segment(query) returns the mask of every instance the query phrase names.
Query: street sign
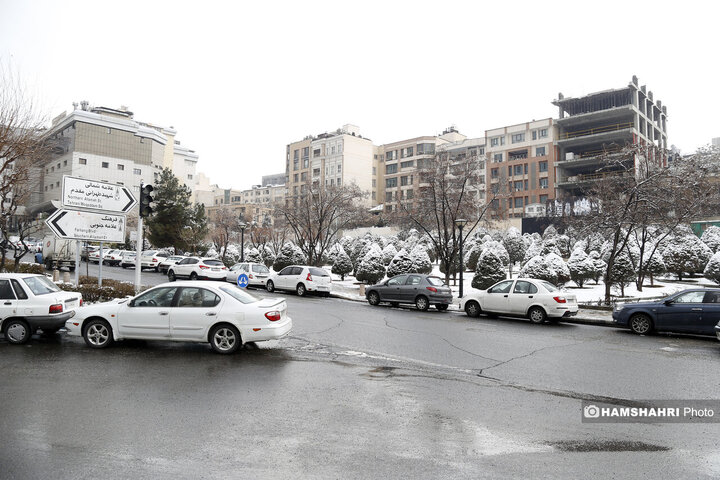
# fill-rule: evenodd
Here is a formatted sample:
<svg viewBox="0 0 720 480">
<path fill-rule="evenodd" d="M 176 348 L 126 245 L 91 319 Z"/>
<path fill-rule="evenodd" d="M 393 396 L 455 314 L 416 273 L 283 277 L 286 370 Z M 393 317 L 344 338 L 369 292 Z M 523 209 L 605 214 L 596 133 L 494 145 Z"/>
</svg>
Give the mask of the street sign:
<svg viewBox="0 0 720 480">
<path fill-rule="evenodd" d="M 44 222 L 59 238 L 117 243 L 125 242 L 125 216 L 81 211 L 66 209 L 58 209 Z"/>
<path fill-rule="evenodd" d="M 133 242 L 137 241 L 137 236 L 138 238 L 137 231 L 133 230 L 131 231 L 130 232 L 130 241 Z"/>
<path fill-rule="evenodd" d="M 66 207 L 124 213 L 130 211 L 138 202 L 126 186 L 74 177 L 66 175 L 63 178 L 62 205 Z"/>
<path fill-rule="evenodd" d="M 248 286 L 249 282 L 248 276 L 244 273 L 242 273 L 238 275 L 237 279 L 237 283 L 238 287 L 242 288 L 246 288 Z"/>
</svg>

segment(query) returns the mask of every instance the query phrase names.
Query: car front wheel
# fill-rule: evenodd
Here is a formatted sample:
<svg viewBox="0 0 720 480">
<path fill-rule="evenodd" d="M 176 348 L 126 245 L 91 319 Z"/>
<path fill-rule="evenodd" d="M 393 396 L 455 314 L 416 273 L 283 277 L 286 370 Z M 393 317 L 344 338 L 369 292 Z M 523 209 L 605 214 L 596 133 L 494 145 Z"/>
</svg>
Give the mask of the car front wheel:
<svg viewBox="0 0 720 480">
<path fill-rule="evenodd" d="M 645 314 L 637 314 L 630 318 L 630 329 L 635 333 L 641 335 L 649 334 L 652 331 L 653 325 L 651 318 Z"/>
<path fill-rule="evenodd" d="M 423 296 L 420 296 L 416 298 L 415 303 L 417 309 L 421 311 L 427 311 L 429 307 L 429 302 L 427 298 Z"/>
<path fill-rule="evenodd" d="M 196 272 L 191 272 L 190 276 L 190 280 L 197 280 L 198 276 Z"/>
<path fill-rule="evenodd" d="M 235 352 L 241 345 L 241 338 L 238 330 L 233 326 L 228 324 L 215 326 L 210 333 L 210 342 L 212 347 L 217 353 L 228 354 Z"/>
<path fill-rule="evenodd" d="M 105 320 L 100 319 L 96 319 L 90 321 L 85 328 L 83 336 L 87 345 L 92 348 L 100 349 L 105 348 L 112 344 L 113 341 L 111 327 Z"/>
<path fill-rule="evenodd" d="M 169 271 L 168 274 L 168 279 L 170 282 L 174 282 L 176 279 L 176 277 L 174 271 Z"/>
<path fill-rule="evenodd" d="M 5 336 L 8 342 L 12 344 L 22 344 L 26 343 L 30 340 L 32 333 L 27 322 L 21 319 L 12 319 L 7 321 L 5 327 Z"/>
</svg>

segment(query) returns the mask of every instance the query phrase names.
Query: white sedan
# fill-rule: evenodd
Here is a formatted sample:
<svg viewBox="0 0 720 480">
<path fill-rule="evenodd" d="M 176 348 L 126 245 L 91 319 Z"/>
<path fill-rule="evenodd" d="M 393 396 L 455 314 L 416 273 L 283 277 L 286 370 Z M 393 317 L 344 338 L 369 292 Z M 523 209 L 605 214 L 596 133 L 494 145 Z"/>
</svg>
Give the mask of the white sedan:
<svg viewBox="0 0 720 480">
<path fill-rule="evenodd" d="M 283 298 L 258 299 L 237 287 L 223 282 L 185 281 L 161 284 L 134 297 L 85 307 L 73 318 L 67 321 L 65 326 L 70 335 L 83 336 L 87 345 L 93 348 L 106 348 L 116 340 L 131 339 L 209 342 L 216 352 L 227 354 L 234 352 L 245 343 L 278 339 L 288 334 L 292 327 L 292 320 L 287 314 L 287 305 Z"/>
<path fill-rule="evenodd" d="M 579 311 L 575 296 L 562 291 L 552 284 L 544 280 L 521 278 L 500 281 L 486 290 L 473 290 L 461 299 L 460 308 L 466 312 L 469 317 L 477 317 L 481 312 L 491 316 L 503 315 L 525 317 L 529 318 L 532 323 L 543 323 L 549 320 L 556 321 L 561 318 L 574 316 Z"/>
</svg>

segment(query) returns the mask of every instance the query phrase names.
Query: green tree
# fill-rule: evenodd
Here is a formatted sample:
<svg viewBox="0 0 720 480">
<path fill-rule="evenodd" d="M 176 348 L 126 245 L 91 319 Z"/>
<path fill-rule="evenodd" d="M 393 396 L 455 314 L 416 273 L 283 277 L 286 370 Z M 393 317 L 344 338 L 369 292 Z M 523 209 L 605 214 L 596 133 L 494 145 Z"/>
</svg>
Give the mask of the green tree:
<svg viewBox="0 0 720 480">
<path fill-rule="evenodd" d="M 191 192 L 168 168 L 164 168 L 160 173 L 158 181 L 154 184 L 154 201 L 153 214 L 146 219 L 148 234 L 148 239 L 154 246 L 162 248 L 171 247 L 177 250 L 190 250 L 196 246 L 194 236 L 184 231 L 189 225 L 194 232 L 201 233 L 204 229 L 207 234 L 207 221 L 205 214 L 204 207 L 193 207 L 190 202 Z"/>
</svg>

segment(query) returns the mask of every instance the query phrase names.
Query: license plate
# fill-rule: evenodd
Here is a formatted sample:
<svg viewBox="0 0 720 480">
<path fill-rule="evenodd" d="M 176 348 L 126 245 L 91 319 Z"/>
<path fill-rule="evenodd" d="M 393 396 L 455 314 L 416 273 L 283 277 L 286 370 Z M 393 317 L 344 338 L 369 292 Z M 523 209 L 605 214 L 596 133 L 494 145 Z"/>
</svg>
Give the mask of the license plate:
<svg viewBox="0 0 720 480">
<path fill-rule="evenodd" d="M 220 269 L 218 268 L 212 268 L 212 271 L 220 271 Z"/>
</svg>

